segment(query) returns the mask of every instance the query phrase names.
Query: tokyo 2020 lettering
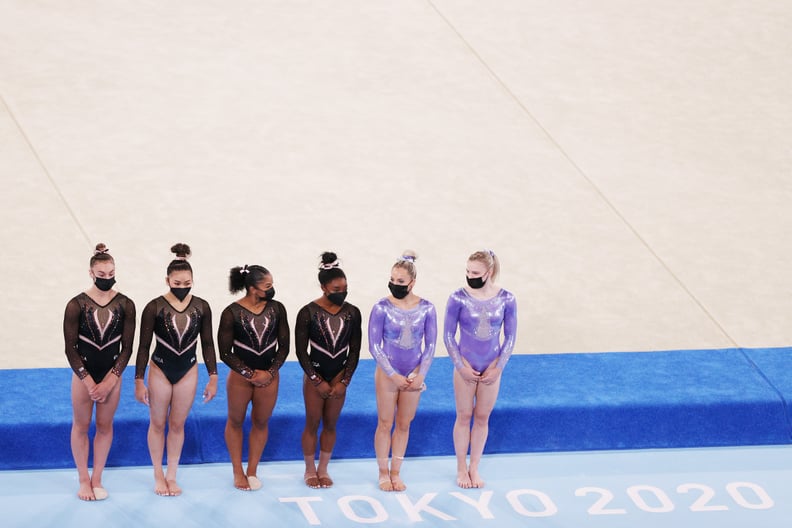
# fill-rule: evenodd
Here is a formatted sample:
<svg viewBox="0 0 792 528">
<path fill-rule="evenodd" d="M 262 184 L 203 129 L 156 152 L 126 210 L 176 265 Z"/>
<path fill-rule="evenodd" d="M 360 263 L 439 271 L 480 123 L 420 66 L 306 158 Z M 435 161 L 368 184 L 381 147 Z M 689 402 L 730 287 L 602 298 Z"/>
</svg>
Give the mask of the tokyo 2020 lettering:
<svg viewBox="0 0 792 528">
<path fill-rule="evenodd" d="M 417 522 L 439 520 L 452 525 L 457 521 L 496 519 L 500 514 L 525 518 L 548 518 L 564 513 L 550 494 L 537 489 L 523 488 L 502 493 L 489 490 L 477 492 L 450 492 L 443 494 L 433 492 L 414 497 L 406 492 L 384 496 L 346 495 L 337 499 L 332 518 L 325 520 L 332 525 L 339 513 L 350 522 L 362 524 L 382 524 L 397 518 Z M 589 516 L 623 516 L 642 512 L 660 514 L 683 510 L 695 514 L 736 510 L 767 510 L 775 507 L 775 502 L 761 485 L 751 482 L 734 481 L 718 487 L 697 483 L 683 483 L 670 490 L 657 486 L 644 484 L 634 485 L 614 491 L 605 487 L 587 486 L 574 489 L 569 496 L 560 498 L 564 508 L 573 508 Z M 330 505 L 322 496 L 298 496 L 294 497 L 282 497 L 278 500 L 285 506 L 297 509 L 308 524 L 315 526 L 323 524 L 322 514 Z"/>
</svg>

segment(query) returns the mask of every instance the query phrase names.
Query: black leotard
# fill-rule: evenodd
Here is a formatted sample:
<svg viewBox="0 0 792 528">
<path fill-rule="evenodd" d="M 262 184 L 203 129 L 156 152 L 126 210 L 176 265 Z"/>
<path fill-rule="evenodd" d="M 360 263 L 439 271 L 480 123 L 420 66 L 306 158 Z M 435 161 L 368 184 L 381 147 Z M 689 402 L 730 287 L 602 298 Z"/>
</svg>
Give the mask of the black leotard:
<svg viewBox="0 0 792 528">
<path fill-rule="evenodd" d="M 348 385 L 357 366 L 360 352 L 362 331 L 361 326 L 362 320 L 359 308 L 345 302 L 337 314 L 331 314 L 316 303 L 312 302 L 302 308 L 298 314 L 295 330 L 295 339 L 296 353 L 302 368 L 308 377 L 313 381 L 318 376 L 328 382 L 344 369 L 344 374 L 341 381 Z"/>
<path fill-rule="evenodd" d="M 289 350 L 290 336 L 286 310 L 280 302 L 271 299 L 259 314 L 253 313 L 236 302 L 231 304 L 222 312 L 218 332 L 219 357 L 232 369 L 248 379 L 254 375 L 254 370 L 269 370 L 273 376 L 286 359 Z"/>
<path fill-rule="evenodd" d="M 81 380 L 90 375 L 96 383 L 101 382 L 110 370 L 119 378 L 130 359 L 135 329 L 135 306 L 131 299 L 118 292 L 106 305 L 100 305 L 85 293 L 81 293 L 68 302 L 65 310 L 63 327 L 65 344 L 65 352 L 72 369 Z"/>
<path fill-rule="evenodd" d="M 151 358 L 163 372 L 169 381 L 173 384 L 177 383 L 197 361 L 196 354 L 197 344 L 200 339 L 203 358 L 209 375 L 217 374 L 216 358 L 212 333 L 211 310 L 207 302 L 193 295 L 188 305 L 183 311 L 176 310 L 162 295 L 147 304 L 141 317 L 141 326 L 139 346 L 136 361 L 136 379 L 144 379 L 152 339 L 155 335 L 157 343 Z"/>
</svg>

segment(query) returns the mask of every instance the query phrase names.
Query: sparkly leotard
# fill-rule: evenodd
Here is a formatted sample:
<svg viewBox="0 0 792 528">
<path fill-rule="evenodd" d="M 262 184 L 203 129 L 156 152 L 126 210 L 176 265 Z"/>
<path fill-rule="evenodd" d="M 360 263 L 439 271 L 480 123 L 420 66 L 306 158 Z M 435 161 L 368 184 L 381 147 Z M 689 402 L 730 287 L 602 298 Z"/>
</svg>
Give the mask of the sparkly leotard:
<svg viewBox="0 0 792 528">
<path fill-rule="evenodd" d="M 278 370 L 287 357 L 290 343 L 290 334 L 285 307 L 279 302 L 271 299 L 259 314 L 254 313 L 235 302 L 227 307 L 221 315 L 218 336 L 219 357 L 232 369 L 248 379 L 252 378 L 255 370 L 269 370 L 273 373 Z"/>
<path fill-rule="evenodd" d="M 475 371 L 482 372 L 497 358 L 497 368 L 503 369 L 513 350 L 516 338 L 517 316 L 516 300 L 513 294 L 502 288 L 492 299 L 480 300 L 472 297 L 463 287 L 450 295 L 446 309 L 444 329 L 444 340 L 448 353 L 457 369 L 463 368 L 463 357 Z M 456 341 L 457 327 L 459 327 L 459 342 Z M 503 328 L 503 342 L 499 339 Z"/>
<path fill-rule="evenodd" d="M 96 383 L 101 382 L 110 370 L 119 378 L 130 359 L 135 329 L 135 307 L 131 299 L 118 292 L 107 305 L 100 305 L 84 292 L 69 300 L 64 315 L 64 335 L 66 356 L 72 369 L 81 380 L 90 375 Z"/>
<path fill-rule="evenodd" d="M 437 319 L 434 304 L 422 298 L 417 307 L 407 310 L 396 307 L 385 297 L 373 306 L 369 320 L 368 332 L 370 353 L 388 377 L 397 372 L 405 377 L 420 365 L 419 373 L 425 376 L 434 356 L 437 334 Z"/>
<path fill-rule="evenodd" d="M 302 368 L 308 377 L 313 380 L 318 376 L 326 381 L 330 381 L 343 370 L 344 374 L 341 381 L 348 385 L 358 364 L 362 335 L 362 318 L 358 308 L 345 302 L 337 314 L 331 314 L 313 301 L 300 310 L 297 317 L 295 332 L 296 353 Z"/>
<path fill-rule="evenodd" d="M 136 361 L 136 379 L 144 379 L 152 338 L 156 336 L 156 346 L 151 358 L 163 372 L 169 381 L 173 384 L 177 383 L 192 367 L 196 362 L 196 350 L 199 339 L 205 364 L 210 375 L 218 374 L 212 333 L 211 310 L 207 302 L 195 296 L 192 297 L 187 307 L 181 312 L 175 309 L 164 297 L 160 296 L 148 303 L 143 312 L 141 319 L 140 341 Z"/>
</svg>

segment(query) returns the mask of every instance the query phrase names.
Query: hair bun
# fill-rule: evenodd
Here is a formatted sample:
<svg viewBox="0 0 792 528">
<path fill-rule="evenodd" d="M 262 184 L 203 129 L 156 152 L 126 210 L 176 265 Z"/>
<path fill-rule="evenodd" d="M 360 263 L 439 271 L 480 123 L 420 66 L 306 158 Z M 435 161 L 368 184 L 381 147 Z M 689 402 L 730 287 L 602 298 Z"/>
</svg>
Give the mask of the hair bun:
<svg viewBox="0 0 792 528">
<path fill-rule="evenodd" d="M 399 260 L 415 263 L 417 259 L 417 254 L 412 250 L 404 250 L 399 258 Z"/>
<path fill-rule="evenodd" d="M 321 262 L 318 269 L 327 270 L 337 268 L 341 268 L 340 263 L 337 256 L 334 252 L 324 252 L 321 256 Z"/>
<path fill-rule="evenodd" d="M 94 255 L 106 254 L 110 251 L 104 243 L 98 243 L 95 248 L 94 253 Z"/>
<path fill-rule="evenodd" d="M 182 243 L 177 243 L 171 247 L 171 252 L 175 254 L 177 259 L 181 259 L 186 260 L 190 257 L 191 251 L 189 245 Z"/>
</svg>

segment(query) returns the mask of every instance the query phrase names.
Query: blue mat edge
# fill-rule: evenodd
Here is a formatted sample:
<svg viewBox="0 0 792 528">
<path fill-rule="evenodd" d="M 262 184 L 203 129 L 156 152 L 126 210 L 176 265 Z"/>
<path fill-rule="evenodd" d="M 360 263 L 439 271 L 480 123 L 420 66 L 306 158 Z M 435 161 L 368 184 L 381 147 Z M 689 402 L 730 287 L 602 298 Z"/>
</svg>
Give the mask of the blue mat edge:
<svg viewBox="0 0 792 528">
<path fill-rule="evenodd" d="M 789 443 L 792 433 L 789 418 L 789 411 L 783 385 L 777 381 L 779 373 L 788 362 L 792 367 L 792 347 L 776 347 L 772 348 L 750 348 L 702 349 L 635 352 L 576 353 L 566 354 L 548 354 L 516 356 L 511 360 L 516 363 L 549 361 L 560 364 L 590 360 L 602 363 L 613 361 L 626 364 L 638 361 L 652 361 L 668 354 L 687 355 L 694 357 L 704 354 L 708 357 L 720 354 L 725 358 L 740 354 L 748 367 L 755 370 L 760 379 L 751 382 L 764 400 L 764 392 L 769 391 L 775 396 L 762 403 L 769 407 L 777 405 L 783 412 L 783 424 L 772 422 L 765 436 L 754 442 L 751 437 L 735 436 L 713 437 L 709 443 L 697 441 L 686 444 L 684 438 L 675 438 L 672 445 L 651 438 L 620 445 L 612 443 L 599 445 L 595 442 L 588 445 L 574 445 L 574 438 L 566 443 L 543 445 L 538 448 L 534 445 L 498 447 L 494 441 L 489 443 L 495 447 L 487 453 L 593 450 L 709 446 L 777 444 Z M 70 467 L 71 459 L 55 465 L 44 461 L 40 464 L 30 460 L 24 461 L 7 459 L 6 453 L 26 444 L 24 437 L 11 439 L 5 424 L 0 424 L 0 469 L 20 469 Z M 217 453 L 224 450 L 223 439 L 211 439 L 213 449 L 198 442 L 197 453 L 188 454 L 188 445 L 185 445 L 185 463 L 198 463 L 224 461 L 217 458 Z M 351 426 L 355 424 L 366 432 L 360 445 L 370 444 L 370 434 L 374 427 L 367 415 L 348 405 L 350 411 L 341 417 Z M 50 374 L 64 380 L 70 379 L 70 368 L 53 368 L 49 369 L 12 369 L 0 370 L 0 379 L 7 376 L 31 371 Z M 453 416 L 447 416 L 447 405 L 441 406 L 441 415 L 422 402 L 416 422 L 436 419 L 442 422 L 453 423 Z M 512 412 L 537 414 L 537 410 L 524 406 L 509 410 L 510 403 L 502 394 L 492 418 Z M 193 423 L 188 425 L 189 431 L 199 431 L 202 425 L 200 405 L 195 407 L 191 416 Z M 437 358 L 434 370 L 443 372 L 436 375 L 449 375 L 450 365 L 447 358 Z M 759 364 L 771 354 L 777 371 L 766 372 Z M 113 457 L 117 450 L 114 446 L 109 465 L 136 465 L 125 461 L 123 456 Z M 131 393 L 131 369 L 126 369 L 124 381 L 127 394 Z M 449 441 L 441 447 L 440 452 L 420 453 L 427 455 L 447 455 L 451 446 Z M 362 360 L 360 372 L 373 371 L 373 360 Z M 265 453 L 265 459 L 299 459 L 299 451 L 292 454 L 271 458 Z M 40 433 L 55 432 L 58 424 L 45 424 Z M 504 388 L 510 383 L 509 373 L 510 365 L 504 375 Z M 553 409 L 542 409 L 538 414 L 560 412 Z M 57 440 L 68 445 L 68 433 Z M 366 383 L 366 380 L 355 379 L 353 386 Z M 5 415 L 4 402 L 0 399 L 0 409 Z M 224 390 L 224 377 L 222 373 L 220 390 Z M 437 383 L 430 372 L 428 382 Z M 201 368 L 202 384 L 205 378 L 205 371 Z M 297 364 L 290 362 L 291 368 L 298 368 Z M 339 458 L 357 458 L 347 457 L 339 452 Z M 373 384 L 367 390 L 373 393 Z M 63 418 L 70 423 L 70 416 Z M 786 392 L 792 392 L 791 386 Z M 145 443 L 145 432 L 142 437 Z"/>
</svg>

